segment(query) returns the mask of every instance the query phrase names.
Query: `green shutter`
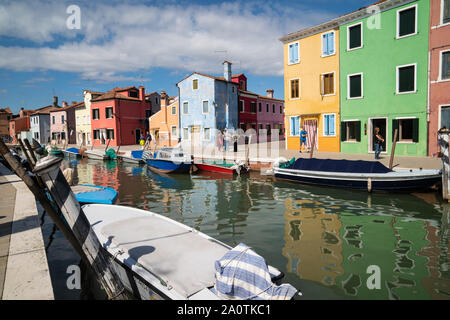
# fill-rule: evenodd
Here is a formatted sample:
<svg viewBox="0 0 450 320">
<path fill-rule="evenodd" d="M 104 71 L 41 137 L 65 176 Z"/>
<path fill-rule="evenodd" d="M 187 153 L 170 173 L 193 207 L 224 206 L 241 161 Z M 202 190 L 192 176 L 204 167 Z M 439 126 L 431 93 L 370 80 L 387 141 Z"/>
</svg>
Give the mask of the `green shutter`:
<svg viewBox="0 0 450 320">
<path fill-rule="evenodd" d="M 341 134 L 341 141 L 346 141 L 346 122 L 341 122 L 340 126 Z"/>
<path fill-rule="evenodd" d="M 398 131 L 399 127 L 399 120 L 394 119 L 393 121 L 392 119 L 392 141 L 394 141 L 395 132 L 396 128 Z M 396 141 L 399 141 L 400 132 L 398 132 Z"/>
<path fill-rule="evenodd" d="M 399 17 L 400 21 L 399 22 L 399 36 L 405 36 L 410 34 L 414 34 L 416 31 L 416 8 L 414 7 L 400 12 Z"/>
<path fill-rule="evenodd" d="M 361 121 L 357 121 L 355 124 L 355 132 L 356 140 L 359 142 L 361 142 Z"/>
<path fill-rule="evenodd" d="M 349 38 L 350 36 L 349 43 L 349 49 L 351 49 L 356 48 L 361 46 L 361 35 L 362 31 L 361 24 L 354 26 L 349 28 Z"/>
<path fill-rule="evenodd" d="M 419 120 L 420 119 L 416 118 L 412 120 L 413 139 L 413 142 L 419 142 Z"/>
</svg>

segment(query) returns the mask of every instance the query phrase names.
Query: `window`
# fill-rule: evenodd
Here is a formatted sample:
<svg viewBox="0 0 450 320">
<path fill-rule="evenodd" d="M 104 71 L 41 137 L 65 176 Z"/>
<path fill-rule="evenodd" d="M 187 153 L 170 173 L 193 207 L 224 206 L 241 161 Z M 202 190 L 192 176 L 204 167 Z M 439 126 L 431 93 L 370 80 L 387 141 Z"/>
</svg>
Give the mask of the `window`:
<svg viewBox="0 0 450 320">
<path fill-rule="evenodd" d="M 251 113 L 256 113 L 256 102 L 251 102 Z"/>
<path fill-rule="evenodd" d="M 335 33 L 336 32 L 332 31 L 322 35 L 322 57 L 330 56 L 335 54 Z"/>
<path fill-rule="evenodd" d="M 61 132 L 60 134 L 61 136 L 61 140 L 65 140 L 66 139 L 66 135 L 65 132 Z"/>
<path fill-rule="evenodd" d="M 450 23 L 450 0 L 442 0 L 442 5 L 441 3 L 442 9 L 442 24 L 445 24 Z"/>
<path fill-rule="evenodd" d="M 332 95 L 335 93 L 334 90 L 334 73 L 330 73 L 322 75 L 322 90 L 321 94 L 324 95 Z"/>
<path fill-rule="evenodd" d="M 290 117 L 290 136 L 294 137 L 298 137 L 299 135 L 300 121 L 300 117 L 298 116 L 292 116 L 294 117 Z"/>
<path fill-rule="evenodd" d="M 270 112 L 269 111 L 269 104 L 266 104 L 266 113 Z"/>
<path fill-rule="evenodd" d="M 106 132 L 106 138 L 109 140 L 114 140 L 114 130 L 112 129 L 107 129 Z"/>
<path fill-rule="evenodd" d="M 245 110 L 245 104 L 243 100 L 239 100 L 239 112 L 244 112 Z"/>
<path fill-rule="evenodd" d="M 440 124 L 439 128 L 444 128 L 442 127 L 450 128 L 450 106 L 441 106 L 440 111 Z"/>
<path fill-rule="evenodd" d="M 184 114 L 188 114 L 189 111 L 188 106 L 188 102 L 184 102 L 183 105 L 183 112 Z"/>
<path fill-rule="evenodd" d="M 361 121 L 346 121 L 341 123 L 341 141 L 352 142 L 360 142 L 361 140 Z"/>
<path fill-rule="evenodd" d="M 275 110 L 275 104 L 273 104 L 272 107 L 272 113 L 273 113 L 277 112 Z"/>
<path fill-rule="evenodd" d="M 99 140 L 100 138 L 100 131 L 98 130 L 93 130 L 93 136 L 94 140 Z"/>
<path fill-rule="evenodd" d="M 323 132 L 324 136 L 335 136 L 335 121 L 336 117 L 335 114 L 325 114 L 323 118 L 324 123 L 323 124 L 324 130 Z"/>
<path fill-rule="evenodd" d="M 92 119 L 94 120 L 98 120 L 99 118 L 99 109 L 93 109 L 92 112 L 93 114 Z"/>
<path fill-rule="evenodd" d="M 397 38 L 401 38 L 417 34 L 417 5 L 404 9 L 397 11 Z"/>
<path fill-rule="evenodd" d="M 193 90 L 197 90 L 198 88 L 198 79 L 194 79 L 193 82 Z"/>
<path fill-rule="evenodd" d="M 347 43 L 347 48 L 348 50 L 352 50 L 360 48 L 363 46 L 363 39 L 362 28 L 363 24 L 362 23 L 358 23 L 358 24 L 350 26 L 347 29 L 347 38 L 348 36 Z"/>
<path fill-rule="evenodd" d="M 269 124 L 266 125 L 267 135 L 271 135 L 271 125 Z"/>
<path fill-rule="evenodd" d="M 290 88 L 291 96 L 290 94 L 291 99 L 296 99 L 300 98 L 300 83 L 299 85 L 300 80 L 298 79 L 294 79 L 290 81 Z"/>
<path fill-rule="evenodd" d="M 176 126 L 172 126 L 171 129 L 171 136 L 172 138 L 176 138 L 178 135 L 177 131 L 177 127 Z"/>
<path fill-rule="evenodd" d="M 151 116 L 151 110 L 145 110 L 145 117 L 148 118 Z"/>
<path fill-rule="evenodd" d="M 183 128 L 183 139 L 188 140 L 189 138 L 189 129 L 187 128 Z"/>
<path fill-rule="evenodd" d="M 203 101 L 202 109 L 202 113 L 206 114 L 209 113 L 209 102 L 207 101 Z"/>
<path fill-rule="evenodd" d="M 112 119 L 113 117 L 113 107 L 106 107 L 105 110 L 105 115 L 106 119 Z"/>
<path fill-rule="evenodd" d="M 174 115 L 176 115 L 177 114 L 177 110 L 176 106 L 172 106 L 171 110 L 171 114 Z"/>
<path fill-rule="evenodd" d="M 203 140 L 205 140 L 209 141 L 210 139 L 210 128 L 204 128 L 204 133 Z"/>
<path fill-rule="evenodd" d="M 240 90 L 245 90 L 245 81 L 244 80 L 240 80 Z"/>
<path fill-rule="evenodd" d="M 396 93 L 399 94 L 407 93 L 411 93 L 416 91 L 416 66 L 414 63 L 413 65 L 401 66 L 397 67 L 397 89 Z"/>
<path fill-rule="evenodd" d="M 61 123 L 64 124 L 65 122 L 65 117 L 63 114 L 61 117 Z"/>
<path fill-rule="evenodd" d="M 39 139 L 39 134 L 40 133 L 36 132 L 35 131 L 34 136 L 35 139 Z"/>
<path fill-rule="evenodd" d="M 139 98 L 138 97 L 138 92 L 133 90 L 134 91 L 129 91 L 129 97 Z"/>
<path fill-rule="evenodd" d="M 441 69 L 441 75 L 440 80 L 446 80 L 450 79 L 450 51 L 446 51 L 448 52 L 442 52 L 441 61 L 442 68 Z"/>
<path fill-rule="evenodd" d="M 392 131 L 392 140 L 394 137 L 396 128 L 398 130 L 397 139 L 398 142 L 414 143 L 418 142 L 419 138 L 418 134 L 419 132 L 419 118 L 411 118 L 407 119 L 397 119 L 393 120 Z"/>
<path fill-rule="evenodd" d="M 362 98 L 363 96 L 363 74 L 361 73 L 361 74 L 348 75 L 348 99 L 353 99 Z"/>
<path fill-rule="evenodd" d="M 299 48 L 299 42 L 294 42 L 296 43 L 289 44 L 288 49 L 288 64 L 294 64 L 299 62 L 300 61 Z"/>
<path fill-rule="evenodd" d="M 283 112 L 283 106 L 281 105 L 279 106 L 280 114 L 284 113 Z"/>
<path fill-rule="evenodd" d="M 259 103 L 258 106 L 258 112 L 262 112 L 262 103 Z"/>
</svg>

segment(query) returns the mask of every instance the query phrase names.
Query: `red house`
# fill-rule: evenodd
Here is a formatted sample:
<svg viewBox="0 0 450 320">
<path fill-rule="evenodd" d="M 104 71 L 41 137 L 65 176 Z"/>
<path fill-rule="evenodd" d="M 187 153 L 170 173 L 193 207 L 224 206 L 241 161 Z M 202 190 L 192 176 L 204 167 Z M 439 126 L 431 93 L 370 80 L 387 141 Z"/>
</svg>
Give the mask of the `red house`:
<svg viewBox="0 0 450 320">
<path fill-rule="evenodd" d="M 13 145 L 14 143 L 15 145 L 18 141 L 17 139 L 21 132 L 25 132 L 30 130 L 30 115 L 36 111 L 34 110 L 25 110 L 22 107 L 19 113 L 19 114 L 15 116 L 10 120 L 9 125 L 9 135 L 11 136 Z"/>
<path fill-rule="evenodd" d="M 239 114 L 239 128 L 245 131 L 251 128 L 257 131 L 257 103 L 258 95 L 255 93 L 247 91 L 247 77 L 243 74 L 232 75 L 232 81 L 239 84 L 238 100 Z"/>
<path fill-rule="evenodd" d="M 91 134 L 93 138 L 93 145 L 97 146 L 109 144 L 111 146 L 131 145 L 138 144 L 142 133 L 145 137 L 146 129 L 146 120 L 150 116 L 151 108 L 150 102 L 146 101 L 145 94 L 145 88 L 141 86 L 139 88 L 133 87 L 116 88 L 96 98 L 91 101 Z"/>
</svg>

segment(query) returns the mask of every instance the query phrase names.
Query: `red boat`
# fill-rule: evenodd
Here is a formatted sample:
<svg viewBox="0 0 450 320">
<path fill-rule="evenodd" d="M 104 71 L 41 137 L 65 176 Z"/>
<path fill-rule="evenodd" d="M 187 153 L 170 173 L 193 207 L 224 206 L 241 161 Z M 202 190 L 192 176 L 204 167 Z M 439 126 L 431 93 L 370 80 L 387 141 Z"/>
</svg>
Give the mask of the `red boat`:
<svg viewBox="0 0 450 320">
<path fill-rule="evenodd" d="M 250 169 L 249 167 L 242 163 L 231 163 L 222 161 L 218 162 L 214 161 L 201 161 L 195 163 L 195 164 L 199 170 L 204 171 L 220 173 L 229 174 L 233 175 L 234 174 L 238 174 L 248 173 Z"/>
</svg>

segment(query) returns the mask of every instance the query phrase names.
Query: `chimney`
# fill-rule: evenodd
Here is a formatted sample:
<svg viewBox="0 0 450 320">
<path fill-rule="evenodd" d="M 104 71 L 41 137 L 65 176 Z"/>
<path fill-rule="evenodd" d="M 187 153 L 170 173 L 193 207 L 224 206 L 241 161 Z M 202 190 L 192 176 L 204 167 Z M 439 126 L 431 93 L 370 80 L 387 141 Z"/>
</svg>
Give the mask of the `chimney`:
<svg viewBox="0 0 450 320">
<path fill-rule="evenodd" d="M 232 79 L 232 74 L 231 67 L 232 63 L 228 61 L 224 61 L 223 63 L 224 67 L 224 77 L 226 81 L 231 81 Z"/>
<path fill-rule="evenodd" d="M 19 113 L 19 117 L 23 117 L 24 115 L 24 109 L 22 106 Z"/>
<path fill-rule="evenodd" d="M 272 89 L 268 89 L 267 91 L 266 89 L 267 95 L 267 97 L 272 98 L 273 98 L 274 92 L 274 90 Z"/>
<path fill-rule="evenodd" d="M 55 96 L 53 98 L 53 106 L 56 107 L 58 106 L 58 98 L 59 97 Z"/>
<path fill-rule="evenodd" d="M 67 101 L 63 101 L 62 104 L 62 106 L 63 108 L 68 106 L 68 105 Z"/>
<path fill-rule="evenodd" d="M 168 106 L 169 102 L 169 98 L 165 91 L 161 91 L 160 100 L 160 105 L 161 107 L 165 107 Z"/>
<path fill-rule="evenodd" d="M 139 98 L 141 101 L 145 101 L 145 88 L 143 86 L 139 86 Z"/>
</svg>

